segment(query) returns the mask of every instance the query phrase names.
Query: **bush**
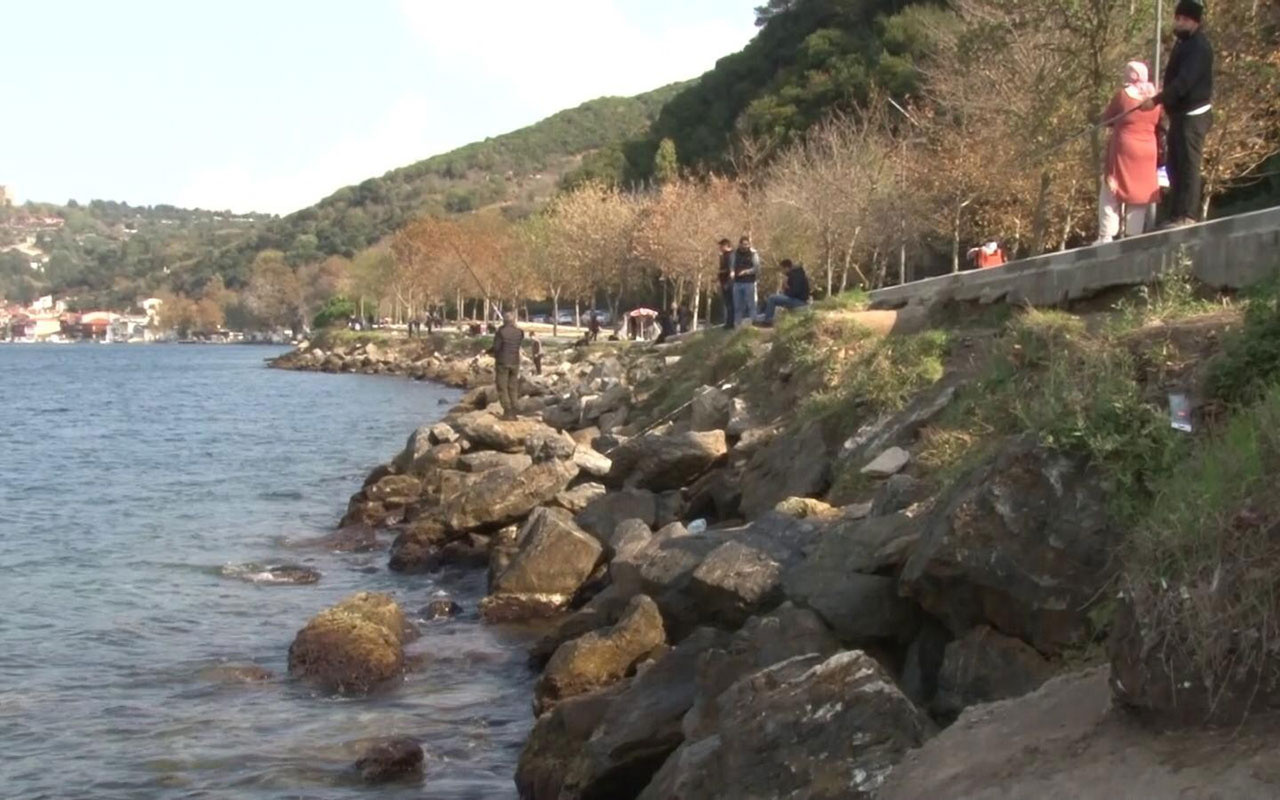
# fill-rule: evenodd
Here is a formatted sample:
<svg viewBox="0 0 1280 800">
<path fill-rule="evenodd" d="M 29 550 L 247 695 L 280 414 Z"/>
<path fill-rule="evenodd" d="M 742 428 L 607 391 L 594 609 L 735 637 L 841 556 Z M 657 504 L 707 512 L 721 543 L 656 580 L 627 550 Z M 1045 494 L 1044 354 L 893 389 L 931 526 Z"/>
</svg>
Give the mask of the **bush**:
<svg viewBox="0 0 1280 800">
<path fill-rule="evenodd" d="M 1127 544 L 1124 564 L 1137 609 L 1154 635 L 1189 659 L 1212 690 L 1225 685 L 1230 674 L 1263 673 L 1280 638 L 1280 546 L 1275 538 L 1280 522 L 1280 497 L 1273 489 L 1280 472 L 1280 387 L 1271 386 L 1257 402 L 1232 418 L 1220 434 L 1202 444 L 1176 469 L 1168 472 L 1154 485 L 1154 501 L 1144 521 L 1136 527 Z"/>
<path fill-rule="evenodd" d="M 357 306 L 354 300 L 339 295 L 330 298 L 316 315 L 313 321 L 313 329 L 317 330 L 344 325 L 357 311 Z"/>
<path fill-rule="evenodd" d="M 1247 301 L 1243 325 L 1240 331 L 1225 340 L 1222 353 L 1211 363 L 1206 386 L 1209 396 L 1230 404 L 1248 404 L 1257 400 L 1280 378 L 1280 284 L 1272 283 L 1260 289 Z"/>
</svg>

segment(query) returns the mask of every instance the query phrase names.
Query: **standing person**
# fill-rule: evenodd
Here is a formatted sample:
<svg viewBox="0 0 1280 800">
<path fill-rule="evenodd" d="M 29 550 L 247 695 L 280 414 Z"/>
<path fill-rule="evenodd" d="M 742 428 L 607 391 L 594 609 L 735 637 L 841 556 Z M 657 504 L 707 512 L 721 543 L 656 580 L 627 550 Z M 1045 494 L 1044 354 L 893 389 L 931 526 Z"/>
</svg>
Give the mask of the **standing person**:
<svg viewBox="0 0 1280 800">
<path fill-rule="evenodd" d="M 687 333 L 691 330 L 693 319 L 692 311 L 686 306 L 680 306 L 678 312 L 678 329 L 681 334 Z"/>
<path fill-rule="evenodd" d="M 734 325 L 753 320 L 756 312 L 756 283 L 760 266 L 760 257 L 757 251 L 752 247 L 750 235 L 743 235 L 740 239 L 738 247 L 731 255 L 733 272 L 733 287 Z"/>
<path fill-rule="evenodd" d="M 1134 236 L 1145 232 L 1147 206 L 1159 200 L 1157 127 L 1161 116 L 1159 108 L 1143 109 L 1143 104 L 1157 94 L 1155 86 L 1149 82 L 1146 63 L 1131 60 L 1125 67 L 1124 84 L 1102 114 L 1111 129 L 1099 202 L 1099 243 L 1110 242 L 1119 235 L 1122 206 L 1125 210 L 1125 235 Z"/>
<path fill-rule="evenodd" d="M 506 312 L 503 316 L 503 325 L 495 332 L 492 350 L 495 360 L 495 381 L 500 402 L 504 412 L 504 419 L 512 420 L 517 418 L 517 403 L 519 391 L 519 371 L 522 345 L 525 334 L 516 326 L 516 318 L 514 312 Z"/>
<path fill-rule="evenodd" d="M 658 315 L 657 322 L 659 333 L 653 344 L 663 344 L 667 339 L 676 335 L 677 331 L 677 327 L 676 318 L 678 313 L 674 304 L 670 309 L 664 308 Z"/>
<path fill-rule="evenodd" d="M 790 259 L 783 259 L 779 265 L 786 271 L 781 293 L 773 295 L 767 299 L 764 314 L 761 321 L 766 325 L 772 325 L 778 307 L 792 309 L 802 307 L 808 304 L 810 299 L 810 287 L 806 272 L 802 266 L 793 264 Z"/>
<path fill-rule="evenodd" d="M 1143 111 L 1161 104 L 1170 121 L 1168 137 L 1168 167 L 1170 186 L 1170 217 L 1167 227 L 1180 227 L 1196 223 L 1200 215 L 1202 187 L 1201 167 L 1204 141 L 1213 124 L 1212 103 L 1214 54 L 1210 43 L 1202 28 L 1204 9 L 1196 0 L 1180 0 L 1175 8 L 1174 31 L 1178 40 L 1172 52 L 1165 73 L 1162 91 L 1142 104 Z"/>
<path fill-rule="evenodd" d="M 543 348 L 542 342 L 537 336 L 537 331 L 530 331 L 529 335 L 531 347 L 531 356 L 534 364 L 535 374 L 540 376 L 542 373 Z"/>
<path fill-rule="evenodd" d="M 719 243 L 720 255 L 718 277 L 718 282 L 722 295 L 722 302 L 724 309 L 724 327 L 731 330 L 734 326 L 733 257 L 734 248 L 731 240 L 727 238 L 722 238 Z"/>
<path fill-rule="evenodd" d="M 588 319 L 588 331 L 587 342 L 595 342 L 598 337 L 600 330 L 600 325 L 598 317 L 594 310 L 590 312 Z"/>
</svg>

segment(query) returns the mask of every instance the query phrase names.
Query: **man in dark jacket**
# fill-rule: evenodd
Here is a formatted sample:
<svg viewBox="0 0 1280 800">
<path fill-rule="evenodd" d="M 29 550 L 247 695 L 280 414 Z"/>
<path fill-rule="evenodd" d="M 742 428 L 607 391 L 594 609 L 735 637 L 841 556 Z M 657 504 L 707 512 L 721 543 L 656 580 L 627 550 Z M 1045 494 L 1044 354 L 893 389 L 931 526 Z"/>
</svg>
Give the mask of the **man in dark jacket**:
<svg viewBox="0 0 1280 800">
<path fill-rule="evenodd" d="M 753 247 L 749 235 L 743 235 L 740 240 L 738 248 L 730 254 L 732 261 L 733 285 L 734 324 L 753 321 L 757 310 L 757 280 L 761 262 L 759 254 Z"/>
<path fill-rule="evenodd" d="M 1144 109 L 1163 104 L 1170 123 L 1168 138 L 1168 167 L 1170 186 L 1170 226 L 1177 227 L 1192 224 L 1200 217 L 1202 185 L 1201 168 L 1204 141 L 1212 125 L 1213 49 L 1202 28 L 1204 10 L 1202 4 L 1193 0 L 1180 0 L 1175 9 L 1174 30 L 1178 40 L 1172 52 L 1165 72 L 1163 88 L 1154 98 L 1143 104 Z"/>
<path fill-rule="evenodd" d="M 727 238 L 722 238 L 719 243 L 719 260 L 718 281 L 722 296 L 722 302 L 724 309 L 724 327 L 731 330 L 734 326 L 733 268 L 732 254 L 734 249 L 731 240 Z"/>
<path fill-rule="evenodd" d="M 810 288 L 808 279 L 803 266 L 795 265 L 788 259 L 784 259 L 780 262 L 780 266 L 785 272 L 784 282 L 781 293 L 773 295 L 767 299 L 765 311 L 762 321 L 765 325 L 772 325 L 778 307 L 792 309 L 802 307 L 808 304 L 810 297 Z"/>
<path fill-rule="evenodd" d="M 495 332 L 492 352 L 495 358 L 495 380 L 499 399 L 504 411 L 504 419 L 516 419 L 517 405 L 519 390 L 519 370 L 524 333 L 515 324 L 516 320 L 514 312 L 508 312 L 503 315 L 503 325 Z"/>
</svg>

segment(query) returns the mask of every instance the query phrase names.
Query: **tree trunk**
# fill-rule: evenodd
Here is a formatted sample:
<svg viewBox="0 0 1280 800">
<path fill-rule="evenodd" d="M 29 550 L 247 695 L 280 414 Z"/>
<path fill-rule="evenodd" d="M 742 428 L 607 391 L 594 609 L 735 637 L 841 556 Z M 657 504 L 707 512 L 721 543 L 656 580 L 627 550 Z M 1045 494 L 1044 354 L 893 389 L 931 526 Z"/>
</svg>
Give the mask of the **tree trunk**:
<svg viewBox="0 0 1280 800">
<path fill-rule="evenodd" d="M 1073 179 L 1070 187 L 1068 197 L 1062 239 L 1060 244 L 1059 251 L 1066 251 L 1074 212 L 1075 190 L 1078 183 Z"/>
<path fill-rule="evenodd" d="M 905 242 L 901 242 L 899 250 L 899 284 L 902 285 L 907 283 L 906 263 L 906 249 Z"/>
<path fill-rule="evenodd" d="M 953 215 L 952 222 L 952 232 L 951 273 L 958 273 L 960 270 L 960 253 L 961 247 L 960 236 L 961 214 L 964 205 L 959 201 L 957 201 Z"/>
<path fill-rule="evenodd" d="M 552 311 L 552 315 L 553 337 L 558 337 L 559 299 L 559 291 L 556 290 L 551 293 L 553 306 Z"/>
<path fill-rule="evenodd" d="M 691 305 L 692 318 L 690 329 L 691 332 L 698 330 L 698 320 L 699 308 L 701 300 L 701 280 L 694 282 L 692 306 Z"/>
<path fill-rule="evenodd" d="M 1033 228 L 1032 256 L 1044 253 L 1048 222 L 1048 205 L 1049 191 L 1051 184 L 1051 177 L 1048 170 L 1041 171 L 1039 190 L 1037 197 Z"/>
</svg>

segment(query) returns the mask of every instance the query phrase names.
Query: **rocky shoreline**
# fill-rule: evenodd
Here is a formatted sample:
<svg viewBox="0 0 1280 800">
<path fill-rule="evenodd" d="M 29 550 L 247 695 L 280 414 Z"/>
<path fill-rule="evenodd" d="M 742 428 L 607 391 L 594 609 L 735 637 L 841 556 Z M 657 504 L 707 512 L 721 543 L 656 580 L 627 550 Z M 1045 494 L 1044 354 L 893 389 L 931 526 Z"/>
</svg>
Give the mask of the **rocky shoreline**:
<svg viewBox="0 0 1280 800">
<path fill-rule="evenodd" d="M 1121 536 L 1106 512 L 1106 482 L 1086 460 L 1062 455 L 1024 437 L 1009 437 L 942 486 L 915 479 L 908 468 L 920 429 L 952 403 L 958 381 L 940 380 L 899 412 L 871 418 L 849 439 L 833 444 L 820 428 L 758 423 L 750 392 L 731 383 L 697 387 L 675 411 L 658 416 L 645 397 L 682 358 L 666 348 L 563 350 L 549 353 L 543 376 L 522 376 L 521 419 L 501 420 L 486 355 L 446 356 L 413 342 L 388 348 L 365 343 L 339 351 L 307 348 L 278 360 L 276 367 L 403 375 L 473 388 L 439 423 L 415 430 L 399 455 L 371 472 L 340 521 L 341 535 L 366 536 L 377 528 L 395 532 L 388 567 L 404 574 L 465 567 L 488 570 L 489 593 L 479 608 L 488 623 L 551 620 L 555 626 L 529 653 L 539 677 L 532 702 L 536 720 L 514 777 L 522 799 L 614 798 L 875 797 L 921 779 L 903 759 L 978 705 L 1027 695 L 1073 667 L 1099 636 L 1098 604 L 1114 574 L 1111 555 Z M 290 650 L 290 673 L 325 689 L 358 694 L 403 671 L 406 624 L 389 597 L 358 596 L 313 618 Z M 865 477 L 867 498 L 844 506 L 827 503 L 834 471 L 851 466 Z M 1129 687 L 1157 705 L 1160 686 Z M 1135 649 L 1115 654 L 1118 665 L 1143 658 Z"/>
</svg>

